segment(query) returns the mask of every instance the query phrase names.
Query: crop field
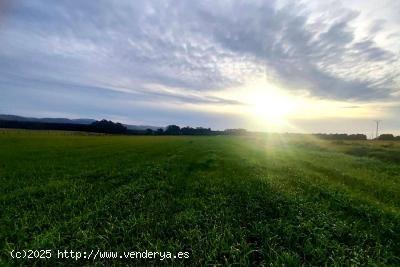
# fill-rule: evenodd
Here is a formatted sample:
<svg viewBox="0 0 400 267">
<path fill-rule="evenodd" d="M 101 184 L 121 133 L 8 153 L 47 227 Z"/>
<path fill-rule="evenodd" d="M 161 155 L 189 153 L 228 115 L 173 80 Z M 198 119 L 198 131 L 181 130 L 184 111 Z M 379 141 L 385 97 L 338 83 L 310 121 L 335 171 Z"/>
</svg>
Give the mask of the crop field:
<svg viewBox="0 0 400 267">
<path fill-rule="evenodd" d="M 233 137 L 225 136 L 194 137 L 182 136 L 121 136 L 91 135 L 63 132 L 7 131 L 0 131 L 0 229 L 1 265 L 53 265 L 58 264 L 103 265 L 144 264 L 208 265 L 221 264 L 290 266 L 307 265 L 400 265 L 400 143 L 377 141 L 324 141 L 305 136 L 270 135 Z M 184 259 L 71 259 L 49 258 L 18 259 L 10 257 L 10 251 L 29 250 L 119 251 L 148 251 L 189 252 L 189 257 Z"/>
</svg>

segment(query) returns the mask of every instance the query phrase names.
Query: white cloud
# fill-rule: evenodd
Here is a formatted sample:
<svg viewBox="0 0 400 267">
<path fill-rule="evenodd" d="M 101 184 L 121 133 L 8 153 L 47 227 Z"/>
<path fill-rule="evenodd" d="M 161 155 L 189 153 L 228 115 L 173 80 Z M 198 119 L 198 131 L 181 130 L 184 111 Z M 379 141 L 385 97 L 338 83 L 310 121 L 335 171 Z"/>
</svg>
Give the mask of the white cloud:
<svg viewBox="0 0 400 267">
<path fill-rule="evenodd" d="M 75 85 L 83 90 L 90 85 L 100 90 L 122 91 L 133 101 L 139 102 L 156 100 L 167 103 L 192 103 L 237 104 L 229 98 L 225 99 L 215 98 L 214 92 L 245 84 L 251 77 L 258 77 L 267 71 L 269 79 L 286 90 L 307 90 L 312 97 L 318 97 L 326 100 L 357 101 L 367 103 L 393 100 L 400 87 L 400 68 L 399 61 L 400 39 L 400 4 L 397 0 L 305 1 L 229 1 L 157 1 L 59 1 L 40 0 L 36 1 L 18 1 L 12 4 L 4 18 L 0 30 L 0 80 L 7 81 L 7 87 L 0 88 L 2 95 L 12 95 L 17 91 L 49 91 L 49 86 L 54 86 L 52 90 L 61 90 L 53 84 Z M 20 86 L 18 79 L 34 83 L 35 89 Z"/>
</svg>

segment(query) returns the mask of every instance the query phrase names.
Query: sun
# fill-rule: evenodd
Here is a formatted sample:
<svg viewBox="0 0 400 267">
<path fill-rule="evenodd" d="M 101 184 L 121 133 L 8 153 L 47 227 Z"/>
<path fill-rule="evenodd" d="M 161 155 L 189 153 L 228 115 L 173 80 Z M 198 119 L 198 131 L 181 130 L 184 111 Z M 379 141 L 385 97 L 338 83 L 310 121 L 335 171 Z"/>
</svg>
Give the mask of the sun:
<svg viewBox="0 0 400 267">
<path fill-rule="evenodd" d="M 267 125 L 273 125 L 277 126 L 282 125 L 286 123 L 289 116 L 295 112 L 297 104 L 295 99 L 288 95 L 283 92 L 273 88 L 254 89 L 249 95 L 247 100 L 249 107 L 251 115 L 258 121 Z"/>
<path fill-rule="evenodd" d="M 258 92 L 251 96 L 252 100 L 250 104 L 251 104 L 253 111 L 254 115 L 262 119 L 277 121 L 283 120 L 292 110 L 292 106 L 288 98 L 271 92 L 266 91 L 264 92 Z"/>
<path fill-rule="evenodd" d="M 297 118 L 301 118 L 308 109 L 309 103 L 307 99 L 307 92 L 300 90 L 293 92 L 293 90 L 287 89 L 265 79 L 265 77 L 253 77 L 245 81 L 243 85 L 231 88 L 218 92 L 215 96 L 222 98 L 228 98 L 236 100 L 240 105 L 223 106 L 220 111 L 238 115 L 238 118 L 246 118 L 246 127 L 250 129 L 257 129 L 265 131 L 281 131 L 292 130 L 296 128 L 295 122 Z"/>
</svg>

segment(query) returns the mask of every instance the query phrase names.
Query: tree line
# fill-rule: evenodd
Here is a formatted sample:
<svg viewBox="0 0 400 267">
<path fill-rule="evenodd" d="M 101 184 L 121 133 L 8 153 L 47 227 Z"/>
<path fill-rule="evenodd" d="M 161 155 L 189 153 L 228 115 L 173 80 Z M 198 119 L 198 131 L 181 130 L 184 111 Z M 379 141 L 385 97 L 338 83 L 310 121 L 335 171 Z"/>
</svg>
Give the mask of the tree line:
<svg viewBox="0 0 400 267">
<path fill-rule="evenodd" d="M 154 130 L 150 129 L 142 130 L 137 130 L 129 129 L 123 124 L 104 119 L 99 121 L 96 121 L 90 124 L 55 123 L 31 121 L 0 120 L 0 128 L 14 128 L 19 129 L 42 130 L 76 131 L 112 134 L 142 135 L 241 135 L 246 133 L 246 130 L 242 129 L 229 129 L 222 131 L 214 131 L 209 128 L 198 127 L 194 128 L 188 126 L 180 128 L 178 125 L 168 125 L 165 129 L 161 128 Z"/>
<path fill-rule="evenodd" d="M 207 128 L 199 127 L 194 128 L 187 126 L 182 128 L 176 125 L 169 125 L 165 129 L 160 128 L 156 130 L 147 129 L 145 134 L 152 135 L 244 135 L 248 133 L 245 129 L 228 129 L 221 131 L 219 131 L 211 130 L 211 128 Z"/>
<path fill-rule="evenodd" d="M 77 131 L 86 132 L 113 134 L 140 135 L 246 135 L 257 134 L 255 133 L 249 132 L 244 129 L 228 129 L 221 131 L 208 128 L 198 127 L 194 128 L 187 126 L 182 128 L 176 125 L 170 125 L 164 128 L 160 128 L 156 130 L 151 129 L 141 130 L 137 130 L 129 129 L 123 124 L 104 119 L 90 124 L 49 123 L 47 122 L 24 121 L 0 120 L 0 128 L 15 128 L 20 129 L 43 130 Z M 367 136 L 363 134 L 312 134 L 317 138 L 329 140 L 367 140 Z M 395 136 L 392 134 L 383 134 L 376 138 L 376 140 L 387 140 L 400 141 L 400 136 Z"/>
<path fill-rule="evenodd" d="M 367 140 L 367 136 L 363 134 L 312 134 L 316 137 L 321 139 L 332 140 Z"/>
<path fill-rule="evenodd" d="M 363 134 L 349 134 L 351 135 L 345 134 L 315 134 L 313 135 L 321 139 L 336 140 L 367 140 L 367 136 Z M 392 134 L 382 134 L 373 140 L 393 141 L 400 141 L 400 136 L 395 136 Z"/>
<path fill-rule="evenodd" d="M 0 128 L 13 128 L 20 129 L 43 130 L 50 130 L 71 131 L 94 132 L 99 133 L 120 134 L 124 134 L 128 133 L 127 127 L 120 123 L 116 123 L 111 121 L 103 120 L 94 122 L 90 124 L 80 124 L 58 123 L 53 123 L 30 121 L 18 121 L 0 120 Z"/>
<path fill-rule="evenodd" d="M 380 140 L 384 140 L 391 141 L 389 140 L 396 141 L 400 141 L 400 136 L 395 136 L 392 134 L 381 134 L 380 136 L 375 139 Z"/>
</svg>

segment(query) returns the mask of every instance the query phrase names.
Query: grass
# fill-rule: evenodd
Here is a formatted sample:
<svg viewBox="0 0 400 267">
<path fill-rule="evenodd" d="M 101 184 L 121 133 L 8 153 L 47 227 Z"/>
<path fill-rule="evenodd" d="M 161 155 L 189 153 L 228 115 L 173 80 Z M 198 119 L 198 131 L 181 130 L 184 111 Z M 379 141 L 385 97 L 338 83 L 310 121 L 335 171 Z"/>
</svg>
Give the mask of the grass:
<svg viewBox="0 0 400 267">
<path fill-rule="evenodd" d="M 53 258 L 49 259 L 11 259 L 8 251 L 27 249 L 58 249 L 120 251 L 190 251 L 190 259 L 141 260 L 80 260 L 79 264 L 152 264 L 207 265 L 222 264 L 294 266 L 305 265 L 400 265 L 400 167 L 398 159 L 400 148 L 399 143 L 365 141 L 351 142 L 322 141 L 303 137 L 268 136 L 262 137 L 165 137 L 93 136 L 58 132 L 4 131 L 0 134 L 0 231 L 1 265 L 35 264 L 40 265 L 77 264 L 71 260 Z"/>
</svg>

